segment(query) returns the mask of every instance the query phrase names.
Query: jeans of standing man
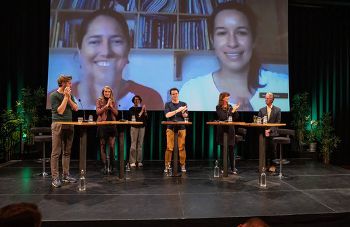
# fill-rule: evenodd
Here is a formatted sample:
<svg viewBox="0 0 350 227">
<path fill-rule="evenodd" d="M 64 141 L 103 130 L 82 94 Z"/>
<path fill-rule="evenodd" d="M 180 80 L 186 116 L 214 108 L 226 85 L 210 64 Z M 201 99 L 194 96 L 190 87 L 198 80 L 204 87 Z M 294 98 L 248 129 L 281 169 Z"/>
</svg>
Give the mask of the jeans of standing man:
<svg viewBox="0 0 350 227">
<path fill-rule="evenodd" d="M 168 129 L 166 130 L 167 142 L 167 146 L 165 154 L 165 166 L 167 167 L 171 162 L 172 158 L 172 154 L 174 147 L 174 132 L 172 129 Z M 186 157 L 185 143 L 186 131 L 185 129 L 181 130 L 178 130 L 178 147 L 180 160 L 180 164 L 181 166 L 185 165 Z"/>
<path fill-rule="evenodd" d="M 142 163 L 143 159 L 142 150 L 144 139 L 145 131 L 145 127 L 139 127 L 141 128 L 134 127 L 130 127 L 131 144 L 129 158 L 129 163 L 134 163 L 137 161 L 138 163 Z"/>
<path fill-rule="evenodd" d="M 59 177 L 59 157 L 62 151 L 62 163 L 63 175 L 65 176 L 69 175 L 70 159 L 72 145 L 73 141 L 74 133 L 74 126 L 72 125 L 64 125 L 53 122 L 51 125 L 52 135 L 52 141 L 51 164 L 51 169 L 52 179 L 55 179 Z"/>
</svg>

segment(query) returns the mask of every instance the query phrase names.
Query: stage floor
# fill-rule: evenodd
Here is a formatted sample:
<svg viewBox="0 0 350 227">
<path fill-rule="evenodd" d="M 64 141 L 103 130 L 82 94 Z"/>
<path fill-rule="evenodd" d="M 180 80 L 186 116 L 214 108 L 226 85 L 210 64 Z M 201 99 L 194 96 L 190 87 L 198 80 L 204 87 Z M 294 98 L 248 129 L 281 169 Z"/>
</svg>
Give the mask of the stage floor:
<svg viewBox="0 0 350 227">
<path fill-rule="evenodd" d="M 14 161 L 0 166 L 0 206 L 23 201 L 37 203 L 43 215 L 44 226 L 58 226 L 56 222 L 61 221 L 68 223 L 73 221 L 122 221 L 127 222 L 135 219 L 137 223 L 144 223 L 154 220 L 206 220 L 207 226 L 211 226 L 210 220 L 225 220 L 233 226 L 240 222 L 248 217 L 257 216 L 264 217 L 272 224 L 283 223 L 283 226 L 311 226 L 304 221 L 314 217 L 314 222 L 324 216 L 339 215 L 334 217 L 338 220 L 338 226 L 349 221 L 350 203 L 350 170 L 335 166 L 327 166 L 309 159 L 291 159 L 291 164 L 284 165 L 283 172 L 289 177 L 281 180 L 276 176 L 267 175 L 267 189 L 260 188 L 258 184 L 257 160 L 237 161 L 238 175 L 230 175 L 226 178 L 213 178 L 213 161 L 187 161 L 187 173 L 180 177 L 168 177 L 163 174 L 163 162 L 157 161 L 145 161 L 143 168 L 132 169 L 128 180 L 118 180 L 116 171 L 113 176 L 102 176 L 95 161 L 87 161 L 87 189 L 85 193 L 77 190 L 78 184 L 69 184 L 57 189 L 52 189 L 50 177 L 44 179 L 34 174 L 41 172 L 41 164 L 35 161 Z M 78 161 L 71 161 L 71 174 L 78 177 Z M 275 217 L 290 217 L 278 221 Z M 303 220 L 303 215 L 310 215 Z M 179 222 L 173 226 L 181 226 Z"/>
</svg>

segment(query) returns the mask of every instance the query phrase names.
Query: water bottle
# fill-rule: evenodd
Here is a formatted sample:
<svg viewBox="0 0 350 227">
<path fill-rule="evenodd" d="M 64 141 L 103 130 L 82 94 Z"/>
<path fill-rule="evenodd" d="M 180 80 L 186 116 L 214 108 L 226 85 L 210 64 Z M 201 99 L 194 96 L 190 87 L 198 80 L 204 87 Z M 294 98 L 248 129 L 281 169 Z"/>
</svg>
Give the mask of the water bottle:
<svg viewBox="0 0 350 227">
<path fill-rule="evenodd" d="M 214 178 L 218 178 L 219 176 L 219 171 L 218 160 L 215 161 L 214 174 Z"/>
<path fill-rule="evenodd" d="M 264 116 L 263 119 L 263 124 L 267 124 L 267 116 Z"/>
<path fill-rule="evenodd" d="M 135 115 L 132 115 L 131 121 L 134 122 L 136 122 L 136 118 Z"/>
<path fill-rule="evenodd" d="M 85 174 L 84 170 L 81 170 L 79 181 L 79 191 L 86 191 L 86 183 Z"/>
<path fill-rule="evenodd" d="M 131 171 L 130 166 L 130 164 L 128 162 L 125 167 L 125 171 L 128 172 L 130 172 Z"/>
<path fill-rule="evenodd" d="M 262 119 L 263 118 L 259 117 L 257 119 L 257 124 L 262 124 Z"/>
<path fill-rule="evenodd" d="M 267 184 L 266 186 L 266 176 L 265 169 L 263 166 L 262 171 L 260 175 L 260 187 L 266 188 Z"/>
<path fill-rule="evenodd" d="M 232 122 L 232 116 L 228 116 L 228 122 Z"/>
<path fill-rule="evenodd" d="M 130 165 L 128 162 L 125 167 L 125 179 L 130 179 L 130 173 L 131 175 L 130 171 L 131 173 Z"/>
</svg>

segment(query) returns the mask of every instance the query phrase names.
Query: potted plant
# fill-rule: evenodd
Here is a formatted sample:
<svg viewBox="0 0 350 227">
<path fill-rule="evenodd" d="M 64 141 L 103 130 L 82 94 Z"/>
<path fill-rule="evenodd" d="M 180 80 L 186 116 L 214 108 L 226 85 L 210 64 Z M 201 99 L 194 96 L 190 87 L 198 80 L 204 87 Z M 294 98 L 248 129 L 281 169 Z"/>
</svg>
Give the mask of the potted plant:
<svg viewBox="0 0 350 227">
<path fill-rule="evenodd" d="M 0 124 L 1 122 L 0 131 L 0 159 L 4 161 L 6 161 L 10 160 L 15 153 L 16 148 L 20 142 L 20 134 L 22 122 L 22 120 L 17 113 L 11 110 L 5 110 L 1 113 L 0 118 Z"/>
<path fill-rule="evenodd" d="M 299 151 L 303 151 L 303 148 L 306 143 L 307 126 L 308 116 L 310 116 L 309 94 L 306 92 L 303 93 L 294 95 L 292 101 L 291 110 L 293 119 L 292 120 L 292 124 L 294 127 L 296 131 L 296 138 L 298 142 L 299 146 Z"/>
<path fill-rule="evenodd" d="M 312 152 L 316 152 L 317 146 L 317 142 L 319 138 L 319 133 L 318 121 L 316 120 L 310 120 L 312 121 L 308 121 L 308 127 L 306 136 L 309 146 L 309 151 Z M 311 118 L 309 115 L 308 120 Z"/>
<path fill-rule="evenodd" d="M 21 97 L 20 101 L 17 101 L 17 109 L 21 118 L 23 119 L 23 123 L 22 127 L 23 129 L 23 133 L 22 137 L 27 144 L 33 144 L 33 136 L 31 132 L 31 128 L 37 126 L 41 122 L 48 120 L 45 114 L 40 112 L 41 110 L 45 110 L 45 102 L 46 104 L 45 96 L 46 98 L 45 90 L 41 87 L 40 87 L 36 89 L 26 88 L 22 88 L 21 93 Z"/>
<path fill-rule="evenodd" d="M 335 131 L 332 125 L 332 121 L 331 114 L 329 113 L 324 113 L 320 119 L 319 130 L 320 150 L 320 154 L 325 164 L 329 164 L 330 160 L 330 154 L 336 149 L 338 145 L 341 141 L 339 137 L 335 135 Z"/>
</svg>

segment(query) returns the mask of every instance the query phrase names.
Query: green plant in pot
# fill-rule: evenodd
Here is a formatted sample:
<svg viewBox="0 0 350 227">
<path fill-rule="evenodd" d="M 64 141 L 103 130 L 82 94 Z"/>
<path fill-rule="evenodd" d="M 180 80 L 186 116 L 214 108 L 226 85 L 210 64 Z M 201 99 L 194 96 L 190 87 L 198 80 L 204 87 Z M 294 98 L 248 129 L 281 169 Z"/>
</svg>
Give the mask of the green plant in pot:
<svg viewBox="0 0 350 227">
<path fill-rule="evenodd" d="M 332 118 L 330 113 L 324 113 L 321 118 L 320 121 L 319 128 L 319 132 L 320 150 L 320 154 L 325 164 L 329 164 L 330 160 L 330 155 L 337 147 L 341 141 L 339 137 L 335 135 L 335 131 L 332 124 Z"/>
<path fill-rule="evenodd" d="M 17 102 L 17 109 L 20 115 L 23 120 L 23 138 L 27 144 L 33 144 L 33 137 L 31 133 L 31 128 L 37 126 L 41 122 L 47 120 L 45 114 L 40 112 L 40 110 L 45 110 L 45 102 L 46 104 L 45 96 L 46 98 L 45 90 L 41 87 L 36 89 L 26 88 L 21 89 L 21 100 Z"/>
<path fill-rule="evenodd" d="M 308 127 L 306 135 L 307 141 L 309 145 L 309 151 L 312 152 L 316 152 L 317 146 L 317 142 L 319 138 L 320 131 L 319 128 L 319 124 L 317 120 L 309 120 L 308 123 Z M 307 118 L 310 119 L 310 116 Z"/>
<path fill-rule="evenodd" d="M 292 120 L 292 126 L 293 124 L 295 131 L 296 129 L 296 138 L 298 142 L 299 146 L 299 151 L 303 151 L 303 148 L 306 143 L 307 125 L 308 118 L 310 115 L 309 94 L 306 92 L 298 94 L 297 94 L 293 96 L 292 100 L 291 111 L 293 119 Z"/>
<path fill-rule="evenodd" d="M 0 154 L 2 160 L 6 161 L 10 160 L 13 154 L 15 154 L 15 150 L 20 141 L 20 133 L 22 122 L 23 124 L 22 120 L 17 113 L 11 110 L 5 110 L 1 113 L 0 118 L 0 124 L 1 122 L 0 131 L 0 146 L 1 156 Z"/>
</svg>

